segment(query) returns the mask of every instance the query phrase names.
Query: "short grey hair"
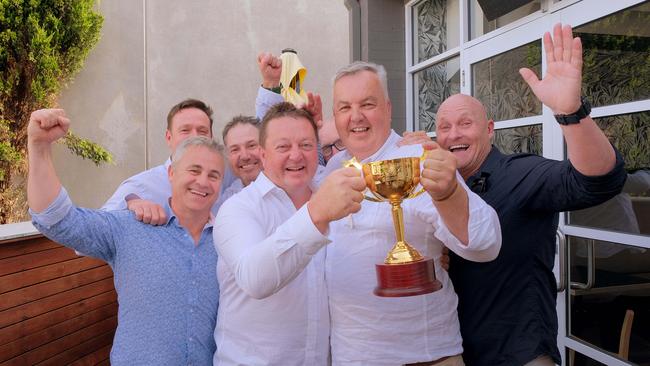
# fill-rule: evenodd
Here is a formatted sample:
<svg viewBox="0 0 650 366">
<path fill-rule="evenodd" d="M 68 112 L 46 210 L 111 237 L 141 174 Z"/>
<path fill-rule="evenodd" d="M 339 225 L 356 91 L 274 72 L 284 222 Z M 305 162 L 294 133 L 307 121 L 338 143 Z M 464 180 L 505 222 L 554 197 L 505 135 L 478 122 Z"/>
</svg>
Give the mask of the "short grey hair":
<svg viewBox="0 0 650 366">
<path fill-rule="evenodd" d="M 345 66 L 338 70 L 334 78 L 333 83 L 334 85 L 340 79 L 346 76 L 353 75 L 363 71 L 368 71 L 373 73 L 377 75 L 385 95 L 386 99 L 389 100 L 387 77 L 386 69 L 381 65 L 370 62 L 364 61 L 356 61 L 346 66 Z"/>
<path fill-rule="evenodd" d="M 193 147 L 204 147 L 217 154 L 224 160 L 224 147 L 220 144 L 212 139 L 204 136 L 194 136 L 186 139 L 182 141 L 176 149 L 171 158 L 172 162 L 172 168 L 175 168 L 175 166 L 182 158 L 187 149 Z"/>
</svg>

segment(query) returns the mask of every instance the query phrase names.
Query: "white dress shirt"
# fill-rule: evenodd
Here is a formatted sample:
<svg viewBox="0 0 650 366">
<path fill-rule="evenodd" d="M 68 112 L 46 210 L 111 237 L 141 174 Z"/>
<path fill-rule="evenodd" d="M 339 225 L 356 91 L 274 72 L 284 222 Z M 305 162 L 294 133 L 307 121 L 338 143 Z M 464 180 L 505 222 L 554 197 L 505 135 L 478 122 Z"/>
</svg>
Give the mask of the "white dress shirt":
<svg viewBox="0 0 650 366">
<path fill-rule="evenodd" d="M 462 178 L 458 175 L 458 182 L 469 194 L 469 244 L 464 245 L 448 231 L 427 193 L 403 202 L 405 239 L 423 255 L 434 258 L 436 265 L 436 277 L 442 284 L 442 289 L 434 293 L 418 296 L 395 298 L 377 297 L 373 293 L 376 283 L 375 264 L 381 264 L 396 241 L 390 203 L 363 201 L 361 211 L 329 225 L 331 244 L 327 246 L 326 277 L 330 305 L 332 361 L 334 365 L 400 365 L 406 363 L 424 362 L 462 353 L 462 343 L 457 314 L 457 298 L 446 271 L 441 268 L 439 260 L 443 243 L 451 250 L 470 260 L 487 261 L 495 259 L 500 249 L 501 237 L 498 218 L 494 210 L 467 188 Z M 399 136 L 394 131 L 380 150 L 363 162 L 383 160 L 409 156 L 418 157 L 423 152 L 420 144 L 396 148 Z M 340 167 L 343 160 L 350 159 L 349 151 L 344 151 L 331 158 L 326 169 L 326 173 Z"/>
<path fill-rule="evenodd" d="M 325 250 L 319 250 L 330 241 L 313 225 L 306 205 L 297 210 L 286 193 L 272 182 L 261 172 L 257 180 L 226 201 L 221 208 L 215 221 L 214 234 L 215 245 L 219 254 L 217 272 L 221 295 L 215 332 L 217 348 L 214 358 L 214 365 L 327 365 L 329 349 L 329 316 L 324 272 Z"/>
</svg>

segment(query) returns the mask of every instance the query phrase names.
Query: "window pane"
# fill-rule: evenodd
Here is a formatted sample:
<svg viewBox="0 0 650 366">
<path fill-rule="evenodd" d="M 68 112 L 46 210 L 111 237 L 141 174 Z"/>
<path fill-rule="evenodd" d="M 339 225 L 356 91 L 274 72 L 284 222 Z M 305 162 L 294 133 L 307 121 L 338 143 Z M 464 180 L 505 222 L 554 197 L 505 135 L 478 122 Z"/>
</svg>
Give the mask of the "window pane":
<svg viewBox="0 0 650 366">
<path fill-rule="evenodd" d="M 542 105 L 534 95 L 517 70 L 526 66 L 541 76 L 541 41 L 538 40 L 484 60 L 472 65 L 472 87 L 473 95 L 485 105 L 489 118 L 497 121 L 539 115 L 542 111 Z"/>
<path fill-rule="evenodd" d="M 616 356 L 620 350 L 619 345 L 625 316 L 632 324 L 629 340 L 629 362 L 636 364 L 647 364 L 650 360 L 650 328 L 644 325 L 650 324 L 650 249 L 624 245 L 616 243 L 573 237 L 569 237 L 569 282 L 588 284 L 589 246 L 593 246 L 594 260 L 593 288 L 580 289 L 573 285 L 569 293 L 569 333 L 578 338 Z M 576 362 L 576 365 L 593 365 L 585 362 Z"/>
<path fill-rule="evenodd" d="M 417 45 L 414 49 L 413 59 L 416 64 L 440 54 L 459 45 L 459 4 L 458 0 L 425 0 L 413 7 L 413 12 L 414 26 L 413 34 L 415 38 L 412 44 Z"/>
<path fill-rule="evenodd" d="M 583 90 L 594 106 L 608 105 L 639 100 L 650 98 L 650 26 L 650 3 L 646 2 L 576 28 L 574 34 L 582 39 L 584 52 Z"/>
<path fill-rule="evenodd" d="M 595 120 L 612 143 L 623 155 L 628 173 L 628 178 L 621 193 L 603 204 L 587 209 L 570 212 L 568 216 L 570 224 L 635 234 L 650 235 L 650 112 L 637 113 L 599 118 Z"/>
<path fill-rule="evenodd" d="M 540 10 L 540 0 L 535 0 L 491 21 L 487 20 L 481 8 L 476 0 L 470 0 L 469 10 L 470 24 L 469 22 L 470 39 L 473 39 L 504 26 L 528 15 Z"/>
<path fill-rule="evenodd" d="M 499 150 L 505 154 L 522 153 L 530 153 L 540 155 L 542 155 L 542 125 L 540 124 L 511 128 L 495 130 L 495 134 L 493 143 Z"/>
<path fill-rule="evenodd" d="M 414 74 L 414 91 L 418 97 L 416 102 L 415 113 L 416 129 L 427 131 L 435 131 L 435 115 L 441 103 L 449 96 L 460 92 L 460 58 L 453 58 L 447 61 L 439 63 L 418 72 Z"/>
</svg>

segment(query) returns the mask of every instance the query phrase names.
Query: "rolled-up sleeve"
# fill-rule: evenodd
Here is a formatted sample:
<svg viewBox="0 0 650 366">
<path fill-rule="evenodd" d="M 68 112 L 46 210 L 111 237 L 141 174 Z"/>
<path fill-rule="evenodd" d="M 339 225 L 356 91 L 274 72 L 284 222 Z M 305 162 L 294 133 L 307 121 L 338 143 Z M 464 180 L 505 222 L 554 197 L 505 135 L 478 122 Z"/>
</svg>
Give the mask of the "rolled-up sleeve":
<svg viewBox="0 0 650 366">
<path fill-rule="evenodd" d="M 458 181 L 468 194 L 469 214 L 468 228 L 469 240 L 467 245 L 464 244 L 449 231 L 442 218 L 437 211 L 433 214 L 434 219 L 433 223 L 435 230 L 435 237 L 441 241 L 451 250 L 465 259 L 477 262 L 487 262 L 493 260 L 498 256 L 501 246 L 502 239 L 501 234 L 500 223 L 496 211 L 477 195 L 469 190 L 467 186 L 458 174 Z M 435 206 L 431 204 L 435 211 Z"/>
</svg>

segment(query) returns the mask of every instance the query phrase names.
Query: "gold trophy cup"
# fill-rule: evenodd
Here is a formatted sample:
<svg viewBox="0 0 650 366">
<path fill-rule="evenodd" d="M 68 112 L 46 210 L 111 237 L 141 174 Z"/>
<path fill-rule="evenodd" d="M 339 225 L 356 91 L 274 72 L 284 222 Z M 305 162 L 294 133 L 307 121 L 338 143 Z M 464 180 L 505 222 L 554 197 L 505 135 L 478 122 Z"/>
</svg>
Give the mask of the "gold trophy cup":
<svg viewBox="0 0 650 366">
<path fill-rule="evenodd" d="M 383 264 L 376 264 L 376 272 L 378 284 L 374 291 L 375 295 L 383 297 L 400 297 L 420 295 L 433 292 L 442 288 L 442 284 L 436 279 L 433 259 L 424 257 L 414 248 L 405 241 L 404 234 L 403 212 L 400 204 L 404 199 L 413 198 L 423 193 L 424 189 L 414 192 L 420 181 L 420 158 L 414 157 L 403 158 L 366 163 L 362 165 L 354 158 L 345 164 L 348 166 L 354 166 L 362 170 L 367 187 L 374 197 L 364 196 L 365 199 L 375 202 L 387 202 L 391 204 L 392 215 L 397 241 L 388 254 Z"/>
</svg>

